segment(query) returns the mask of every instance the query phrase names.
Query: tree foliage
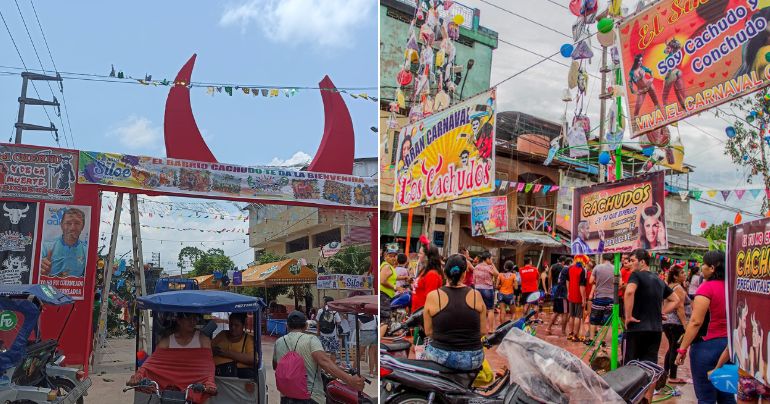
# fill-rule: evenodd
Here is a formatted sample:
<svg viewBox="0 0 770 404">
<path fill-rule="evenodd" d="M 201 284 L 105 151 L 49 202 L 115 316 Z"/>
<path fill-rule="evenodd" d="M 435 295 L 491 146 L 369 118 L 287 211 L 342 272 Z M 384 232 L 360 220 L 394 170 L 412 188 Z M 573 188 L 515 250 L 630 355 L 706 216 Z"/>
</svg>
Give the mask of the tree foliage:
<svg viewBox="0 0 770 404">
<path fill-rule="evenodd" d="M 192 276 L 200 276 L 212 274 L 216 271 L 225 272 L 231 269 L 235 266 L 232 260 L 226 255 L 222 249 L 212 248 L 208 250 L 199 258 L 193 263 L 193 270 L 191 273 Z"/>
<path fill-rule="evenodd" d="M 726 221 L 718 225 L 712 224 L 706 229 L 702 232 L 702 237 L 715 241 L 722 241 L 726 240 L 727 236 L 727 231 L 731 224 L 730 222 Z"/>
<path fill-rule="evenodd" d="M 770 166 L 768 162 L 768 152 L 770 152 L 770 135 L 767 130 L 770 123 L 770 100 L 765 97 L 765 91 L 760 91 L 751 95 L 745 96 L 729 104 L 729 107 L 716 109 L 716 116 L 729 116 L 733 122 L 732 126 L 735 130 L 736 135 L 732 138 L 727 138 L 725 145 L 725 150 L 735 165 L 748 169 L 746 182 L 750 184 L 759 181 L 766 189 L 770 188 Z M 762 212 L 766 212 L 769 206 L 767 196 L 763 197 Z"/>
<path fill-rule="evenodd" d="M 327 271 L 336 274 L 361 275 L 370 272 L 371 264 L 370 250 L 359 246 L 351 245 L 342 249 L 336 254 L 327 260 L 326 265 Z"/>
</svg>

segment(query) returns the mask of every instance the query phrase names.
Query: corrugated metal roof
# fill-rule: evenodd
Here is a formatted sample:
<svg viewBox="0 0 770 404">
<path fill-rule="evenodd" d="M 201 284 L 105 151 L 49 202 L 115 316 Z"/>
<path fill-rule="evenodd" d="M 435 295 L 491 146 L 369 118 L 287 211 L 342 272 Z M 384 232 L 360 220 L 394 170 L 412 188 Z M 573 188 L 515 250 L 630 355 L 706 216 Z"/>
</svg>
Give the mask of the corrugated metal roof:
<svg viewBox="0 0 770 404">
<path fill-rule="evenodd" d="M 709 243 L 708 239 L 698 236 L 687 233 L 679 230 L 673 229 L 668 229 L 667 232 L 669 244 L 674 246 L 690 248 L 696 248 L 709 249 Z"/>
<path fill-rule="evenodd" d="M 566 245 L 556 240 L 548 234 L 532 232 L 500 232 L 502 233 L 497 233 L 486 236 L 486 238 L 499 241 L 510 242 L 515 242 L 536 244 L 548 247 L 560 247 Z"/>
</svg>

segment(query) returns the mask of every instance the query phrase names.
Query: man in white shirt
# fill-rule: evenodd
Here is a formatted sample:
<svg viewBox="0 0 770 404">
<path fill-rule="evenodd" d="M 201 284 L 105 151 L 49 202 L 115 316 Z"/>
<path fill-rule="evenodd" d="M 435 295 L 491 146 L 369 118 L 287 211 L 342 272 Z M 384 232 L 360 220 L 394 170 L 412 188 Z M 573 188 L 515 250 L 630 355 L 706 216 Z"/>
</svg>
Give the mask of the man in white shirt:
<svg viewBox="0 0 770 404">
<path fill-rule="evenodd" d="M 340 349 L 340 336 L 338 332 L 338 327 L 341 327 L 342 320 L 340 315 L 335 311 L 328 309 L 328 302 L 335 300 L 329 296 L 324 296 L 324 307 L 319 310 L 316 316 L 317 322 L 317 334 L 322 344 L 324 349 L 330 356 L 332 360 L 336 362 L 338 353 Z"/>
</svg>

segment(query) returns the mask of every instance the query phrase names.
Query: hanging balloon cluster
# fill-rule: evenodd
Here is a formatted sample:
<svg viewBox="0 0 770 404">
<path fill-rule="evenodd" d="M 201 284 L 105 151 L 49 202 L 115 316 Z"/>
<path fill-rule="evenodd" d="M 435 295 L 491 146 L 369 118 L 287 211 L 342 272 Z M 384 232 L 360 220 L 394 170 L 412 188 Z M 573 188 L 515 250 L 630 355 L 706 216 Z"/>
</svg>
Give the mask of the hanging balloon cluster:
<svg viewBox="0 0 770 404">
<path fill-rule="evenodd" d="M 752 158 L 751 154 L 756 152 L 759 148 L 762 140 L 770 147 L 770 135 L 768 132 L 768 124 L 770 124 L 770 92 L 766 92 L 761 97 L 763 104 L 761 109 L 757 110 L 752 110 L 746 115 L 745 120 L 750 128 L 750 134 L 756 136 L 758 139 L 749 139 L 747 149 L 741 141 L 736 144 L 738 150 L 743 153 L 742 157 L 743 161 L 747 162 Z M 725 133 L 729 140 L 734 140 L 738 135 L 736 128 L 732 126 L 725 127 Z M 758 175 L 758 168 L 752 168 L 752 175 Z M 770 59 L 770 51 L 766 55 L 766 59 Z"/>
<path fill-rule="evenodd" d="M 454 42 L 459 39 L 460 27 L 465 21 L 463 15 L 458 13 L 459 7 L 453 7 L 453 1 L 429 0 L 417 0 L 415 14 L 409 26 L 403 64 L 396 76 L 397 87 L 395 93 L 395 100 L 389 104 L 390 115 L 387 124 L 389 129 L 393 130 L 397 129 L 396 115 L 399 111 L 407 108 L 407 99 L 410 106 L 408 113 L 410 124 L 448 107 L 461 79 L 461 67 L 455 66 L 456 48 Z M 438 89 L 435 95 L 431 95 L 431 88 Z"/>
</svg>

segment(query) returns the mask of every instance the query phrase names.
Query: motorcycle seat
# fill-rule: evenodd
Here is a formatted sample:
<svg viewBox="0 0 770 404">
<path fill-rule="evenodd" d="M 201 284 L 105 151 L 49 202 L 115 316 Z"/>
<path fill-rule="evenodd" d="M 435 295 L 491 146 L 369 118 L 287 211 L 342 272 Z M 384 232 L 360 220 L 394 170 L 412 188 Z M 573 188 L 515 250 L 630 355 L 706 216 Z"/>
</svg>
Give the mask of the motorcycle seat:
<svg viewBox="0 0 770 404">
<path fill-rule="evenodd" d="M 640 367 L 632 365 L 626 365 L 603 375 L 602 377 L 617 394 L 626 401 L 632 400 L 649 381 L 650 376 L 645 370 Z"/>
<path fill-rule="evenodd" d="M 427 360 L 405 359 L 397 359 L 399 362 L 413 366 L 428 369 L 439 372 L 443 376 L 465 387 L 470 388 L 473 382 L 480 371 L 481 368 L 469 371 L 467 370 L 460 370 L 447 367 L 435 362 Z"/>
<path fill-rule="evenodd" d="M 385 350 L 388 352 L 398 352 L 402 351 L 407 350 L 411 347 L 411 342 L 404 340 L 400 340 L 387 343 L 380 343 L 380 348 Z"/>
</svg>

